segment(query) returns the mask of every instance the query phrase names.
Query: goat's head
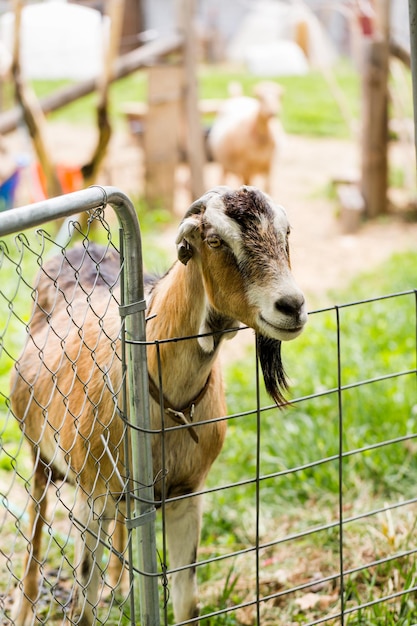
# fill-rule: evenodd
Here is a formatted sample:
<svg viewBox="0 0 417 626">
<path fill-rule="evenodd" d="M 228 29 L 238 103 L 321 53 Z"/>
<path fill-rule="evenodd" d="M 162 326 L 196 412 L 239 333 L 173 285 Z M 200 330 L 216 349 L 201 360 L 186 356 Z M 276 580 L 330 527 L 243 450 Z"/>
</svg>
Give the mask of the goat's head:
<svg viewBox="0 0 417 626">
<path fill-rule="evenodd" d="M 281 340 L 291 340 L 300 334 L 307 319 L 304 296 L 295 283 L 291 273 L 288 242 L 289 226 L 285 211 L 262 192 L 253 187 L 244 186 L 235 191 L 227 187 L 216 187 L 192 204 L 180 226 L 177 237 L 178 257 L 186 265 L 190 259 L 200 264 L 210 307 L 216 312 L 250 326 L 256 331 L 261 363 L 267 390 L 278 403 L 283 399 L 280 390 L 286 386 L 280 355 Z"/>
<path fill-rule="evenodd" d="M 254 91 L 254 96 L 258 99 L 261 113 L 267 118 L 272 118 L 280 113 L 281 104 L 281 100 L 283 93 L 283 88 L 279 85 L 271 81 L 262 81 L 255 86 Z"/>
</svg>

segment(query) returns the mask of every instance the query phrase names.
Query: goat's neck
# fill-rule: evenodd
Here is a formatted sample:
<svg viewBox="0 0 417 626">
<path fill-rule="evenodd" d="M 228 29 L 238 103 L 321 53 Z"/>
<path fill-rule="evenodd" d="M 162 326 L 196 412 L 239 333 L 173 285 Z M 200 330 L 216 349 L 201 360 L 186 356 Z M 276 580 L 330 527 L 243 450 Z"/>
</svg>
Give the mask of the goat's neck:
<svg viewBox="0 0 417 626">
<path fill-rule="evenodd" d="M 147 339 L 151 342 L 158 340 L 163 343 L 158 343 L 165 395 L 173 403 L 184 402 L 184 390 L 186 390 L 190 400 L 199 392 L 206 382 L 216 357 L 223 337 L 220 333 L 224 329 L 235 326 L 236 322 L 214 310 L 208 304 L 201 273 L 196 261 L 192 260 L 185 266 L 177 261 L 169 271 L 154 287 L 148 312 L 150 319 L 147 325 Z M 155 348 L 148 348 L 148 364 L 150 375 L 158 382 L 158 360 Z M 195 338 L 191 339 L 165 343 L 165 339 L 190 336 Z M 219 332 L 218 335 L 196 339 L 197 334 Z"/>
<path fill-rule="evenodd" d="M 270 121 L 271 117 L 270 115 L 266 113 L 261 109 L 260 109 L 256 117 L 253 122 L 252 128 L 254 133 L 260 135 L 265 135 L 269 134 Z"/>
</svg>

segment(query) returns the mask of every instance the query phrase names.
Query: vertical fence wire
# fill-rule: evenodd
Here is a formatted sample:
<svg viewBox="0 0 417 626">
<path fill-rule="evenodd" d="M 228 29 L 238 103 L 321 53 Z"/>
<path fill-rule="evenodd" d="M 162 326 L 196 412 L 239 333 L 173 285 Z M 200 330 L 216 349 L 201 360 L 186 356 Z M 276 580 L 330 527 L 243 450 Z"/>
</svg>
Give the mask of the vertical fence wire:
<svg viewBox="0 0 417 626">
<path fill-rule="evenodd" d="M 256 341 L 256 417 L 256 521 L 255 525 L 256 539 L 256 549 L 255 553 L 256 563 L 256 623 L 261 624 L 260 607 L 261 596 L 260 585 L 260 519 L 261 499 L 260 488 L 261 466 L 261 403 L 260 380 L 260 366 L 258 350 L 258 344 Z"/>
<path fill-rule="evenodd" d="M 343 521 L 344 517 L 343 494 L 343 439 L 344 435 L 343 420 L 342 374 L 341 357 L 342 352 L 341 341 L 341 328 L 340 311 L 338 305 L 335 308 L 336 321 L 337 347 L 337 385 L 338 407 L 339 455 L 338 461 L 339 471 L 339 495 L 338 499 L 339 517 L 339 555 L 340 577 L 340 588 L 341 626 L 344 626 L 345 607 L 344 574 L 344 548 L 343 535 L 344 525 Z"/>
<path fill-rule="evenodd" d="M 158 341 L 154 343 L 156 350 L 158 369 L 158 387 L 160 391 L 159 399 L 161 426 L 161 453 L 162 461 L 161 474 L 159 478 L 161 486 L 160 495 L 160 502 L 162 521 L 162 542 L 161 569 L 163 589 L 163 609 L 164 623 L 168 625 L 168 612 L 169 590 L 167 578 L 168 564 L 167 566 L 168 558 L 166 527 L 166 504 L 167 500 L 166 485 L 166 450 L 165 445 L 166 441 L 165 436 L 166 431 L 165 418 L 165 413 L 163 409 L 164 403 L 162 372 L 162 366 L 160 349 L 160 345 Z"/>
</svg>

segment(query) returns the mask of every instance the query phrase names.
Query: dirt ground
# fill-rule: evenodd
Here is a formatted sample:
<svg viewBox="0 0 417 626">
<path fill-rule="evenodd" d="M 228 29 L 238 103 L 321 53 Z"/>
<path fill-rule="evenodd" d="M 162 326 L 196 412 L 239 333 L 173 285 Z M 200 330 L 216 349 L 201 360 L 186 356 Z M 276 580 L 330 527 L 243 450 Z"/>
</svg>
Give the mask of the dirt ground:
<svg viewBox="0 0 417 626">
<path fill-rule="evenodd" d="M 404 212 L 396 211 L 387 216 L 365 224 L 354 234 L 344 235 L 338 215 L 338 202 L 328 192 L 332 181 L 341 177 L 358 177 L 360 158 L 359 147 L 352 140 L 320 139 L 286 135 L 282 148 L 273 185 L 273 198 L 287 209 L 292 226 L 291 249 L 293 270 L 300 287 L 308 294 L 322 298 L 328 289 L 345 285 L 358 273 L 375 267 L 396 251 L 417 247 L 417 221 L 404 220 Z M 115 185 L 129 195 L 136 196 L 143 190 L 143 160 L 138 141 L 127 133 L 119 132 L 113 136 L 108 157 L 98 183 Z M 95 138 L 95 129 L 76 128 L 60 124 L 54 124 L 49 127 L 52 151 L 56 162 L 78 164 L 88 161 Z M 389 156 L 398 168 L 408 170 L 408 178 L 414 178 L 415 160 L 413 148 L 393 145 Z M 191 199 L 188 187 L 188 170 L 183 168 L 178 173 L 178 182 L 175 203 L 175 211 L 180 219 Z M 26 136 L 20 131 L 4 138 L 7 150 L 12 154 L 28 152 L 30 145 Z M 220 170 L 216 164 L 211 163 L 206 166 L 205 179 L 207 189 L 222 182 Z M 413 192 L 394 193 L 395 203 L 414 200 Z M 26 188 L 21 187 L 21 204 L 27 203 L 27 189 L 31 185 L 29 180 Z"/>
</svg>

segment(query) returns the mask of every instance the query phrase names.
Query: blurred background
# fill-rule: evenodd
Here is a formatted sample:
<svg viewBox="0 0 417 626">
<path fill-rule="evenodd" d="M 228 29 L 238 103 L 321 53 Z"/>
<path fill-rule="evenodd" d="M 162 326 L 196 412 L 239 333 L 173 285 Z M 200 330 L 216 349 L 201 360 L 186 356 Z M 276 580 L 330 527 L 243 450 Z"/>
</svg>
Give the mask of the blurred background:
<svg viewBox="0 0 417 626">
<path fill-rule="evenodd" d="M 294 264 L 304 288 L 314 292 L 339 284 L 341 279 L 383 260 L 394 250 L 411 246 L 415 239 L 415 161 L 408 8 L 408 0 L 228 0 L 108 0 L 71 3 L 55 1 L 33 3 L 18 0 L 0 2 L 0 207 L 6 209 L 95 184 L 114 184 L 134 199 L 143 220 L 169 222 L 182 214 L 191 200 L 213 185 L 252 183 L 267 191 L 288 210 L 293 226 Z M 302 262 L 308 253 L 309 265 Z"/>
<path fill-rule="evenodd" d="M 163 273 L 175 259 L 175 231 L 191 200 L 217 184 L 256 184 L 287 209 L 291 224 L 291 259 L 295 279 L 306 294 L 311 315 L 305 332 L 284 354 L 296 403 L 284 413 L 271 410 L 262 416 L 263 442 L 262 471 L 277 480 L 265 480 L 261 540 L 271 547 L 262 563 L 262 592 L 279 596 L 267 606 L 263 624 L 318 623 L 338 605 L 338 588 L 332 577 L 338 566 L 342 539 L 335 536 L 343 487 L 345 515 L 353 521 L 344 538 L 349 577 L 346 594 L 349 606 L 398 592 L 403 597 L 349 617 L 349 624 L 415 625 L 416 533 L 416 311 L 415 300 L 417 253 L 416 171 L 408 0 L 114 0 L 81 2 L 0 0 L 0 210 L 4 211 L 92 185 L 115 185 L 131 197 L 138 211 L 146 269 Z M 254 486 L 207 495 L 202 557 L 240 549 L 253 541 Z M 254 478 L 257 423 L 250 417 L 231 423 L 225 447 L 209 478 L 210 488 Z M 253 334 L 243 329 L 223 358 L 229 410 L 253 412 L 255 393 Z M 253 573 L 244 558 L 209 565 L 202 579 L 202 600 L 208 609 L 245 601 L 253 591 Z M 0 322 L 14 355 L 24 338 L 31 290 L 18 294 L 13 282 L 21 275 L 13 259 L 2 267 L 2 281 L 7 297 L 0 308 Z M 15 360 L 3 349 L 0 370 L 2 484 L 12 480 L 21 433 L 7 422 L 9 376 Z M 256 618 L 249 608 L 214 624 L 255 624 Z M 338 367 L 345 381 L 343 427 L 339 418 Z M 341 486 L 337 454 L 341 436 L 346 450 L 344 479 Z M 294 586 L 301 588 L 296 601 L 281 599 L 281 591 Z M 11 521 L 9 533 L 2 531 L 5 543 L 16 530 Z M 30 262 L 24 272 L 35 274 L 37 262 Z M 313 593 L 303 593 L 305 583 L 314 584 Z M 343 308 L 331 308 L 334 303 L 357 303 Z M 356 568 L 359 562 L 369 564 L 365 571 Z M 91 232 L 92 239 L 108 233 Z M 106 215 L 112 228 L 116 218 Z M 287 543 L 299 531 L 299 539 Z"/>
</svg>

